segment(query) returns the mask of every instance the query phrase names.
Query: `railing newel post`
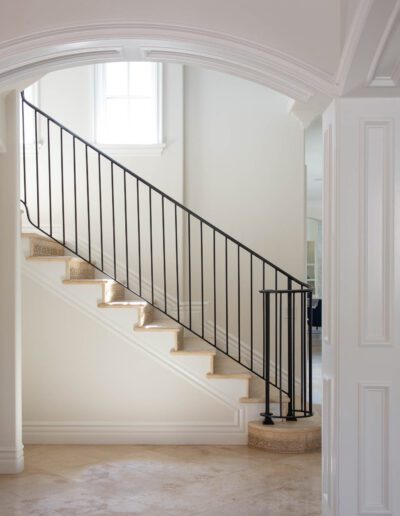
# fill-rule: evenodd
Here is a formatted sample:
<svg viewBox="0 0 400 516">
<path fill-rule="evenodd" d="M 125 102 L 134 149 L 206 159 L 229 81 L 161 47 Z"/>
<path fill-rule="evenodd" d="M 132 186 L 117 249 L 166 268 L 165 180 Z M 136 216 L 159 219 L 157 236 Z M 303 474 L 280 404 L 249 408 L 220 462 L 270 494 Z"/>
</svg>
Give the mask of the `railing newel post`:
<svg viewBox="0 0 400 516">
<path fill-rule="evenodd" d="M 263 353 L 265 388 L 265 412 L 261 414 L 264 418 L 263 425 L 274 425 L 270 405 L 270 386 L 271 388 L 270 379 L 270 296 L 271 292 L 267 291 L 263 291 L 263 317 L 265 322 L 264 343 L 264 353 Z"/>
<path fill-rule="evenodd" d="M 287 421 L 296 421 L 295 412 L 295 408 L 294 391 L 293 387 L 294 383 L 294 376 L 295 374 L 293 366 L 293 302 L 292 281 L 290 277 L 288 280 L 288 304 L 287 308 L 288 312 L 288 395 L 289 399 L 288 408 L 288 412 L 286 418 Z"/>
</svg>

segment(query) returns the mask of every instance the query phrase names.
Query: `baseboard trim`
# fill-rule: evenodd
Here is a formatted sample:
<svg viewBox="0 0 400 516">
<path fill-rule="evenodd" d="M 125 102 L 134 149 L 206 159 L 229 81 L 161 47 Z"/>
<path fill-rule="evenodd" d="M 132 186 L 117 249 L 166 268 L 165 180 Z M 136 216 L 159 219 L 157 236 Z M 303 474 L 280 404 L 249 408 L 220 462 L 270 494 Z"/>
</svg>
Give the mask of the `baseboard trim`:
<svg viewBox="0 0 400 516">
<path fill-rule="evenodd" d="M 64 422 L 60 423 L 44 422 L 26 422 L 23 426 L 23 439 L 25 444 L 45 444 L 108 445 L 128 444 L 143 445 L 247 445 L 247 429 L 244 424 L 234 425 L 223 425 L 219 424 L 209 425 L 195 424 L 191 425 L 137 424 L 112 423 Z"/>
<path fill-rule="evenodd" d="M 17 474 L 22 472 L 24 468 L 24 457 L 23 446 L 14 448 L 12 447 L 0 447 L 0 474 Z"/>
</svg>

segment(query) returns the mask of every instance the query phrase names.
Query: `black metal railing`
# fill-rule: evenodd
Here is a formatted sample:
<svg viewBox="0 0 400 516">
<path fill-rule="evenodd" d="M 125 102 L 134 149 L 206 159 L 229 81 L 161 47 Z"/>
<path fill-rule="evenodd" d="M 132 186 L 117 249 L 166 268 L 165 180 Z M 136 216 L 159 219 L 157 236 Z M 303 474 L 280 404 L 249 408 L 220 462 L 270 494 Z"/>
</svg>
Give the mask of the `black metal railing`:
<svg viewBox="0 0 400 516">
<path fill-rule="evenodd" d="M 291 420 L 312 415 L 311 290 L 307 284 L 297 279 L 230 236 L 106 154 L 24 98 L 22 93 L 22 180 L 21 197 L 29 222 L 36 228 L 136 295 L 142 298 L 185 328 L 240 364 L 265 382 L 265 424 L 271 423 L 274 416 Z"/>
</svg>

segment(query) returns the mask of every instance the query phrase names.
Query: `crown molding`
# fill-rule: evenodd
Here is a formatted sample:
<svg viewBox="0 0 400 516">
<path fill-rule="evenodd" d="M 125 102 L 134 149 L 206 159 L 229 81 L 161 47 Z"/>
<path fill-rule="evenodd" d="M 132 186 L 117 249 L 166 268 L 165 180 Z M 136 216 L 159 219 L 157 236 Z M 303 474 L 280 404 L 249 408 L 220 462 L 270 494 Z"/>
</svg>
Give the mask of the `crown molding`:
<svg viewBox="0 0 400 516">
<path fill-rule="evenodd" d="M 227 71 L 275 88 L 284 88 L 286 93 L 297 91 L 301 101 L 317 92 L 330 96 L 335 96 L 334 77 L 327 73 L 299 59 L 278 50 L 220 32 L 201 29 L 197 27 L 166 24 L 156 24 L 136 22 L 111 22 L 98 24 L 62 27 L 22 36 L 0 44 L 0 84 L 5 78 L 9 79 L 18 75 L 23 67 L 25 72 L 55 64 L 64 64 L 73 65 L 86 52 L 86 62 L 99 57 L 110 58 L 106 55 L 101 56 L 101 47 L 112 42 L 122 42 L 120 58 L 123 58 L 124 51 L 134 44 L 151 48 L 156 41 L 159 51 L 169 52 L 170 58 L 195 60 L 200 63 L 220 69 L 224 66 Z M 56 56 L 52 49 L 63 47 L 62 55 Z M 95 55 L 90 55 L 93 44 L 97 47 Z M 171 49 L 171 42 L 179 47 Z M 177 54 L 172 56 L 171 51 Z"/>
<path fill-rule="evenodd" d="M 362 0 L 358 5 L 347 37 L 343 49 L 336 75 L 336 82 L 340 95 L 343 94 L 353 61 L 356 54 L 357 48 L 361 40 L 361 37 L 374 2 L 374 0 Z"/>
</svg>

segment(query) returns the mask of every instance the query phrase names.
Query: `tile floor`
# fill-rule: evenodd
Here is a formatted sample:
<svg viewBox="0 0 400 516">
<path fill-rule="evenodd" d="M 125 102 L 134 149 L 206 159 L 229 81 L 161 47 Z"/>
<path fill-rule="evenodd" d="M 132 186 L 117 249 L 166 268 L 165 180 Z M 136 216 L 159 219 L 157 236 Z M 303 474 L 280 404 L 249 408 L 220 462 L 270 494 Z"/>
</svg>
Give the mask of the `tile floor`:
<svg viewBox="0 0 400 516">
<path fill-rule="evenodd" d="M 0 516 L 83 515 L 136 515 L 167 516 L 171 515 L 244 516 L 262 515 L 269 516 L 320 516 L 320 454 L 288 455 L 268 453 L 242 446 L 25 446 L 25 472 L 16 476 L 0 476 Z"/>
</svg>

